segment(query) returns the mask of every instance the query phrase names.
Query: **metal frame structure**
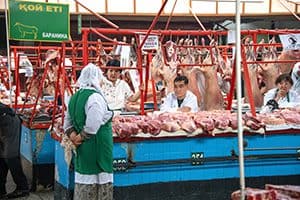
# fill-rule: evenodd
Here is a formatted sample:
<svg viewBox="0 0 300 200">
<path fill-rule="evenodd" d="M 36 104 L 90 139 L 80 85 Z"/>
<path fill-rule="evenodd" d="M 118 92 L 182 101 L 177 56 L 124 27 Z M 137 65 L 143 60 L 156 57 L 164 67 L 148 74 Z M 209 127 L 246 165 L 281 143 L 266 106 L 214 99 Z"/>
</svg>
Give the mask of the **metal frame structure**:
<svg viewBox="0 0 300 200">
<path fill-rule="evenodd" d="M 131 45 L 124 43 L 114 41 L 105 35 L 134 36 L 139 45 L 140 43 L 139 38 L 139 34 L 155 34 L 161 37 L 182 36 L 199 36 L 204 37 L 209 35 L 212 38 L 217 38 L 221 36 L 227 35 L 227 31 L 207 31 L 185 30 L 152 30 L 150 33 L 149 30 L 133 29 L 114 29 L 108 28 L 104 29 L 100 28 L 82 28 L 83 34 L 82 41 L 63 42 L 60 46 L 45 46 L 29 47 L 11 46 L 15 61 L 15 67 L 14 71 L 16 90 L 15 103 L 13 107 L 22 109 L 30 107 L 34 108 L 33 114 L 30 120 L 30 126 L 32 125 L 33 119 L 36 112 L 37 100 L 32 106 L 25 103 L 22 105 L 17 105 L 17 98 L 20 93 L 19 64 L 20 52 L 25 52 L 30 51 L 34 53 L 23 55 L 30 55 L 30 59 L 38 69 L 42 64 L 42 56 L 48 49 L 54 49 L 60 52 L 60 58 L 57 58 L 60 67 L 60 71 L 59 75 L 63 76 L 65 86 L 71 91 L 71 82 L 76 82 L 76 71 L 80 70 L 89 62 L 96 62 L 96 56 L 90 56 L 91 52 L 95 54 L 99 53 L 97 46 L 100 42 L 88 41 L 88 37 L 91 33 L 96 34 L 105 40 L 109 40 L 109 42 L 101 42 L 101 44 L 105 50 L 111 50 L 113 45 Z M 150 63 L 154 52 L 148 52 L 147 59 L 147 64 L 143 66 L 142 58 L 143 58 L 142 46 L 140 44 L 137 49 L 137 68 L 127 67 L 121 67 L 124 69 L 134 69 L 139 71 L 140 77 L 140 85 L 146 85 L 145 91 L 141 91 L 140 114 L 145 114 L 144 105 L 148 88 L 149 73 Z M 245 31 L 241 31 L 241 35 L 247 36 L 251 36 L 254 42 L 253 46 L 268 46 L 273 45 L 277 47 L 281 47 L 281 44 L 257 44 L 257 35 L 275 35 L 291 33 L 300 33 L 300 30 L 247 30 Z M 251 89 L 247 65 L 255 63 L 270 63 L 274 62 L 281 63 L 295 62 L 295 60 L 275 61 L 262 61 L 246 62 L 245 53 L 243 50 L 246 46 L 242 44 L 241 62 L 244 72 L 246 87 Z M 228 100 L 228 105 L 227 109 L 230 110 L 231 108 L 235 85 L 235 79 L 232 78 L 230 92 L 227 98 Z M 247 89 L 249 98 L 252 115 L 255 116 L 255 108 L 251 90 Z M 44 71 L 42 79 L 40 81 L 39 93 L 38 97 L 40 97 L 43 84 L 48 65 L 44 63 Z M 154 106 L 155 111 L 157 108 L 157 102 L 154 82 L 152 81 L 151 86 L 154 92 L 153 97 Z M 72 66 L 65 66 L 64 62 L 61 61 L 68 57 L 72 62 Z M 55 94 L 55 101 L 57 101 L 57 96 L 63 92 L 57 88 Z M 146 69 L 145 77 L 143 77 L 142 69 Z M 219 46 L 224 49 L 231 47 L 230 45 L 226 46 Z M 234 67 L 232 77 L 236 75 L 236 70 Z M 205 48 L 213 48 L 209 46 L 205 46 Z M 26 100 L 29 94 L 26 94 L 25 100 Z M 197 46 L 193 46 L 190 48 L 197 48 Z M 181 65 L 183 67 L 192 65 Z M 210 65 L 216 64 L 213 61 Z"/>
<path fill-rule="evenodd" d="M 152 34 L 157 35 L 161 37 L 172 36 L 209 36 L 212 38 L 217 38 L 220 36 L 226 36 L 228 32 L 226 31 L 216 31 L 180 30 L 153 30 L 149 32 L 149 30 L 137 29 L 122 29 L 100 28 L 82 28 L 83 36 L 82 35 L 83 53 L 83 61 L 84 65 L 87 64 L 89 59 L 88 54 L 88 44 L 87 40 L 90 33 L 97 33 L 101 37 L 107 38 L 106 34 L 107 35 L 129 35 L 135 37 L 138 42 L 139 46 L 136 52 L 138 56 L 137 67 L 136 69 L 139 70 L 140 74 L 141 85 L 148 82 L 149 78 L 149 65 L 146 66 L 146 78 L 143 77 L 141 71 L 143 67 L 142 64 L 142 54 L 141 45 L 145 40 L 141 42 L 138 36 L 141 34 L 146 34 L 146 36 Z M 256 117 L 256 112 L 252 95 L 251 86 L 247 65 L 254 63 L 265 63 L 280 62 L 282 63 L 295 62 L 295 60 L 277 61 L 263 61 L 247 62 L 245 58 L 245 52 L 241 52 L 242 59 L 241 61 L 244 72 L 245 83 L 248 93 L 250 106 L 252 115 Z M 240 35 L 247 36 L 251 36 L 253 40 L 255 46 L 268 46 L 273 45 L 279 47 L 282 45 L 280 44 L 257 44 L 257 35 L 270 35 L 289 34 L 293 34 L 300 33 L 300 30 L 268 30 L 262 29 L 260 30 L 242 30 Z M 235 79 L 233 78 L 232 79 L 230 92 L 228 96 L 228 105 L 227 109 L 231 109 L 235 83 Z M 145 98 L 144 91 L 142 91 L 141 100 L 141 114 L 144 114 L 144 106 Z M 194 65 L 179 65 L 182 66 L 198 66 L 202 64 L 196 64 Z M 233 73 L 232 77 L 234 77 L 237 69 L 233 68 Z M 241 47 L 243 50 L 246 46 L 242 44 Z M 190 48 L 197 48 L 197 46 L 193 46 Z M 208 48 L 213 48 L 210 46 L 204 46 Z M 149 54 L 150 58 L 152 55 L 150 52 Z M 214 65 L 213 61 L 210 65 Z M 155 97 L 153 102 L 156 102 Z M 156 96 L 154 93 L 154 97 Z M 147 84 L 146 88 L 147 91 Z"/>
<path fill-rule="evenodd" d="M 14 81 L 16 85 L 16 90 L 15 101 L 13 105 L 14 108 L 19 109 L 21 114 L 25 108 L 33 108 L 32 113 L 28 121 L 24 122 L 29 128 L 46 129 L 51 125 L 51 121 L 43 121 L 39 123 L 34 123 L 34 118 L 36 115 L 38 103 L 41 97 L 43 88 L 49 67 L 49 63 L 54 59 L 55 59 L 58 64 L 58 69 L 56 81 L 55 95 L 54 102 L 48 105 L 54 109 L 52 119 L 53 122 L 57 109 L 56 109 L 58 96 L 59 95 L 63 96 L 65 82 L 70 90 L 70 84 L 65 75 L 64 61 L 63 63 L 61 57 L 58 57 L 49 60 L 43 63 L 42 58 L 46 51 L 52 49 L 62 52 L 61 47 L 49 46 L 39 46 L 35 47 L 25 46 L 11 46 L 11 49 L 14 55 L 15 68 L 12 71 L 14 75 Z M 26 83 L 21 83 L 19 73 L 20 68 L 19 63 L 20 56 L 19 52 L 24 52 L 29 50 L 33 54 L 22 54 L 25 55 L 30 55 L 30 61 L 34 63 L 33 67 L 34 71 L 33 77 L 30 79 L 29 86 L 25 94 L 24 103 L 21 105 L 18 104 L 18 98 L 20 95 L 20 86 Z M 39 82 L 38 89 L 38 93 L 34 103 L 28 103 L 27 101 L 30 95 L 34 82 Z M 59 86 L 60 78 L 61 74 L 64 79 L 63 84 Z M 38 79 L 37 69 L 42 75 L 41 79 Z"/>
</svg>

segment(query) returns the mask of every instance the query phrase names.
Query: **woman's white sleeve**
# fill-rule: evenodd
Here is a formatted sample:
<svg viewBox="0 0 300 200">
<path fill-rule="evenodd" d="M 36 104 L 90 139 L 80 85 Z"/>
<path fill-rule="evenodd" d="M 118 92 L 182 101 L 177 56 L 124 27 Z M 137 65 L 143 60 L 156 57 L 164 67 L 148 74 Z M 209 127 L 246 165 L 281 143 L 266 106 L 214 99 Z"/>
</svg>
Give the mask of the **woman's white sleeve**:
<svg viewBox="0 0 300 200">
<path fill-rule="evenodd" d="M 105 124 L 112 116 L 112 112 L 108 110 L 108 108 L 107 104 L 104 99 L 100 94 L 96 93 L 93 93 L 89 98 L 85 106 L 86 118 L 85 126 L 84 127 L 84 131 L 89 134 L 96 134 L 101 125 Z"/>
<path fill-rule="evenodd" d="M 73 126 L 72 123 L 68 110 L 66 110 L 65 113 L 65 115 L 63 127 L 64 131 L 65 131 L 72 127 Z"/>
</svg>

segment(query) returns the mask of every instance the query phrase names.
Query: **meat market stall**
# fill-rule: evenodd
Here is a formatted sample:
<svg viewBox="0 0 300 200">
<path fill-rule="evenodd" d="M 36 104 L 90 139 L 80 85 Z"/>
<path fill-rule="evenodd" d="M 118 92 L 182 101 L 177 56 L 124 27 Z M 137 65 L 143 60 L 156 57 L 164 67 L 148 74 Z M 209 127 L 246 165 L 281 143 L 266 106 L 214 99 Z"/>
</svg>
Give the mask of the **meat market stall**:
<svg viewBox="0 0 300 200">
<path fill-rule="evenodd" d="M 202 111 L 194 114 L 147 112 L 145 101 L 153 104 L 151 111 L 157 110 L 159 101 L 155 98 L 158 84 L 154 78 L 150 76 L 151 66 L 155 61 L 164 64 L 162 71 L 166 70 L 166 74 L 171 75 L 179 68 L 186 68 L 190 69 L 196 66 L 202 66 L 213 67 L 219 60 L 233 59 L 231 45 L 208 45 L 205 41 L 201 44 L 190 44 L 190 40 L 184 42 L 180 40 L 175 48 L 178 52 L 180 62 L 175 66 L 176 70 L 172 69 L 172 62 L 166 53 L 167 43 L 161 43 L 161 49 L 142 49 L 143 36 L 150 33 L 146 30 L 106 29 L 83 28 L 83 40 L 63 43 L 50 54 L 47 61 L 46 54 L 52 47 L 23 47 L 34 51 L 28 55 L 33 63 L 33 71 L 37 72 L 29 82 L 28 87 L 37 86 L 34 98 L 30 91 L 24 96 L 19 95 L 22 86 L 20 82 L 18 70 L 19 47 L 12 47 L 16 65 L 14 70 L 16 89 L 15 108 L 19 108 L 24 121 L 22 129 L 21 148 L 21 154 L 32 170 L 32 182 L 33 190 L 40 186 L 47 187 L 52 187 L 55 172 L 55 199 L 71 199 L 74 182 L 72 161 L 73 147 L 66 139 L 61 128 L 63 120 L 65 88 L 75 83 L 77 74 L 83 66 L 89 62 L 97 63 L 102 69 L 106 57 L 117 56 L 117 49 L 126 46 L 134 49 L 136 58 L 122 63 L 135 63 L 136 66 L 123 65 L 123 69 L 138 71 L 137 83 L 146 86 L 141 92 L 141 99 L 137 108 L 138 112 L 115 117 L 113 125 L 114 135 L 114 166 L 115 170 L 114 181 L 115 199 L 141 199 L 146 196 L 152 199 L 172 198 L 181 199 L 229 199 L 231 193 L 238 188 L 239 169 L 238 158 L 237 118 L 234 108 L 231 103 L 233 97 L 234 81 L 229 94 L 227 111 Z M 255 98 L 250 98 L 250 106 L 243 116 L 245 133 L 244 140 L 246 179 L 248 186 L 261 187 L 266 183 L 275 184 L 288 184 L 299 185 L 300 175 L 299 150 L 300 122 L 299 109 L 290 109 L 268 115 L 260 115 L 255 112 Z M 227 35 L 227 31 L 195 31 L 155 30 L 150 34 L 157 35 L 159 39 L 175 37 L 189 37 L 211 39 L 217 40 Z M 258 35 L 271 35 L 283 33 L 299 33 L 297 30 L 259 30 L 255 31 L 243 31 L 242 35 L 250 35 L 256 46 Z M 105 36 L 109 34 L 118 35 L 136 38 L 139 47 L 125 41 L 117 42 Z M 95 33 L 105 41 L 87 42 L 89 33 Z M 44 95 L 45 83 L 51 83 L 55 90 L 51 95 Z M 242 55 L 243 70 L 247 70 L 246 56 Z M 249 76 L 245 75 L 246 87 L 250 88 Z M 228 68 L 217 68 L 225 76 Z M 67 67 L 64 61 L 68 57 L 72 64 Z M 202 57 L 209 55 L 209 62 L 204 63 Z M 147 91 L 151 88 L 153 93 L 148 99 Z M 52 72 L 54 63 L 58 66 L 57 71 Z M 211 56 L 217 51 L 219 55 L 218 59 Z M 62 106 L 57 106 L 60 95 Z M 190 56 L 198 56 L 196 62 Z M 296 61 L 292 59 L 284 62 L 291 63 Z M 274 63 L 274 61 L 261 61 L 268 63 Z M 108 54 L 112 49 L 114 54 Z M 248 43 L 242 46 L 247 48 Z M 277 43 L 273 46 L 281 46 Z"/>
<path fill-rule="evenodd" d="M 214 114 L 206 113 L 201 116 L 199 121 L 199 113 L 193 117 L 197 129 L 187 129 L 181 124 L 181 129 L 174 132 L 165 132 L 165 125 L 161 125 L 160 134 L 153 136 L 153 132 L 150 128 L 150 134 L 140 134 L 134 135 L 122 142 L 123 139 L 119 139 L 120 143 L 116 145 L 116 159 L 117 172 L 115 173 L 116 199 L 129 199 L 140 198 L 145 195 L 157 200 L 162 197 L 188 199 L 194 198 L 215 199 L 228 199 L 233 189 L 238 187 L 238 150 L 236 130 L 234 128 L 234 121 L 231 119 L 226 128 L 226 115 L 221 115 L 219 119 L 216 116 L 211 124 L 208 119 Z M 251 125 L 254 119 L 250 119 L 244 116 L 245 124 L 245 139 L 244 143 L 245 155 L 245 163 L 247 182 L 248 186 L 257 187 L 266 182 L 281 184 L 279 183 L 299 184 L 299 162 L 298 158 L 299 142 L 291 142 L 291 140 L 298 140 L 299 136 L 299 130 L 297 125 L 290 125 L 289 131 L 266 131 L 260 127 L 252 127 Z M 136 119 L 131 121 L 137 123 L 139 127 L 143 127 L 142 123 Z M 128 125 L 123 129 L 128 130 L 130 120 L 128 119 L 123 123 Z M 181 121 L 189 122 L 189 119 L 183 120 L 181 113 Z M 221 121 L 223 122 L 222 127 L 217 123 Z M 172 120 L 165 120 L 165 124 L 172 125 L 166 122 Z M 257 120 L 255 125 L 260 125 Z M 268 130 L 273 129 L 268 125 Z M 154 124 L 153 121 L 147 124 Z M 159 121 L 164 121 L 161 117 Z M 190 122 L 188 127 L 192 127 Z M 215 188 L 219 188 L 217 192 Z"/>
<path fill-rule="evenodd" d="M 23 76 L 27 68 L 27 71 L 26 75 L 32 71 L 32 63 L 35 62 L 32 55 L 25 55 L 23 46 L 19 48 L 13 46 L 12 50 L 11 71 L 14 78 L 12 83 L 15 89 L 10 91 L 13 95 L 13 96 L 7 91 L 8 95 L 1 96 L 1 102 L 5 104 L 10 105 L 15 109 L 17 114 L 21 116 L 22 122 L 20 151 L 23 165 L 29 182 L 32 187 L 32 190 L 36 190 L 38 186 L 50 187 L 53 183 L 53 179 L 54 175 L 53 171 L 54 155 L 54 141 L 51 139 L 48 130 L 51 119 L 50 117 L 41 116 L 47 106 L 44 105 L 50 102 L 43 102 L 44 106 L 40 109 L 36 109 L 37 110 L 41 110 L 41 112 L 35 111 L 36 107 L 41 107 L 39 100 L 35 103 L 34 98 L 27 93 L 26 96 L 24 91 L 26 87 L 24 79 L 31 78 Z M 7 59 L 5 59 L 5 63 L 1 66 L 2 84 L 4 82 L 5 90 L 9 91 L 9 83 L 6 79 L 10 76 L 5 66 L 7 65 Z M 23 66 L 25 62 L 26 66 Z M 20 89 L 22 86 L 22 92 Z M 30 57 L 30 60 L 27 58 Z M 47 173 L 43 172 L 47 171 Z"/>
<path fill-rule="evenodd" d="M 215 138 L 199 137 L 199 138 L 161 139 L 153 141 L 149 140 L 137 142 L 123 143 L 115 145 L 116 151 L 119 157 L 115 162 L 118 163 L 125 163 L 119 165 L 119 170 L 115 174 L 115 199 L 138 199 L 146 196 L 153 199 L 169 198 L 184 199 L 229 199 L 232 192 L 238 187 L 239 171 L 239 167 L 236 154 L 237 150 L 237 137 L 229 134 L 225 136 L 215 136 Z M 289 142 L 293 138 L 299 140 L 299 135 L 290 133 L 285 135 L 277 134 L 271 134 L 266 136 L 256 135 L 246 135 L 245 139 L 248 143 L 249 147 L 261 148 L 261 150 L 245 152 L 245 173 L 247 185 L 254 187 L 262 187 L 266 183 L 299 185 L 299 160 L 297 160 L 297 147 L 299 147 L 299 143 Z M 287 146 L 278 141 L 288 142 L 291 144 L 290 149 L 283 149 Z M 132 160 L 128 160 L 128 152 L 131 153 Z M 271 150 L 263 150 L 268 146 Z"/>
<path fill-rule="evenodd" d="M 55 135 L 51 135 L 51 131 L 53 126 L 57 120 L 62 120 L 61 116 L 65 108 L 63 105 L 64 98 L 72 94 L 71 83 L 76 82 L 76 71 L 81 69 L 82 64 L 78 64 L 78 59 L 82 60 L 77 54 L 82 51 L 81 44 L 75 43 L 73 47 L 67 46 L 70 43 L 65 43 L 60 46 L 11 46 L 12 58 L 11 60 L 14 90 L 12 98 L 12 107 L 15 109 L 22 120 L 21 149 L 20 148 L 23 163 L 25 167 L 31 187 L 32 191 L 43 189 L 47 190 L 52 188 L 54 183 L 54 171 L 55 139 Z M 1 81 L 8 89 L 7 73 L 6 65 L 1 63 L 1 69 L 0 74 Z M 9 99 L 0 97 L 3 103 L 9 104 Z M 68 58 L 64 53 L 68 53 Z M 71 59 L 70 55 L 74 55 Z"/>
<path fill-rule="evenodd" d="M 150 100 L 143 94 L 138 108 L 140 112 L 130 115 L 118 116 L 113 119 L 114 142 L 114 191 L 115 199 L 142 199 L 146 197 L 150 199 L 229 199 L 232 192 L 239 188 L 239 176 L 237 125 L 237 117 L 235 111 L 235 106 L 231 104 L 234 86 L 232 87 L 228 96 L 228 110 L 210 111 L 202 111 L 193 114 L 149 112 L 145 111 L 145 102 Z M 299 151 L 300 147 L 299 139 L 300 135 L 300 116 L 298 108 L 281 110 L 271 114 L 258 114 L 259 109 L 255 108 L 255 102 L 250 102 L 244 110 L 243 118 L 244 132 L 245 172 L 247 187 L 263 187 L 265 183 L 274 184 L 284 184 L 299 185 L 300 175 Z M 75 149 L 62 133 L 61 124 L 57 124 L 51 135 L 57 135 L 55 143 L 55 199 L 72 199 L 74 184 L 74 174 L 72 162 L 72 156 Z M 144 30 L 103 29 L 83 28 L 83 44 L 82 62 L 86 64 L 90 61 L 89 52 L 91 46 L 86 41 L 90 32 L 96 33 L 100 37 L 105 38 L 103 34 L 117 34 L 134 35 L 148 32 Z M 217 38 L 227 32 L 171 31 L 152 31 L 158 35 L 188 35 L 192 36 L 207 35 Z M 147 72 L 152 64 L 142 61 L 145 52 L 137 49 L 137 65 L 136 70 L 140 72 L 146 69 L 146 73 L 139 73 L 140 83 L 147 83 Z M 257 35 L 262 34 L 298 33 L 294 30 L 283 31 L 259 30 L 255 31 L 244 31 L 243 34 L 252 36 L 255 45 L 260 46 L 257 42 Z M 223 46 L 222 55 L 228 58 L 232 58 L 228 51 L 232 46 Z M 100 41 L 102 46 L 98 51 L 102 52 L 101 56 L 106 57 L 105 52 L 112 48 L 101 49 L 105 43 Z M 192 67 L 196 64 L 182 62 L 179 67 Z M 187 44 L 180 44 L 175 48 L 182 49 L 192 48 Z M 243 70 L 247 70 L 246 56 L 242 56 Z M 203 46 L 207 49 L 213 48 L 203 45 L 193 46 L 193 48 L 201 50 Z M 249 75 L 245 76 L 246 87 L 250 88 Z M 150 51 L 146 60 L 158 54 L 158 49 L 156 54 Z M 298 61 L 290 59 L 282 62 L 290 63 Z M 212 59 L 207 66 L 211 66 L 216 62 Z M 117 43 L 117 46 L 131 44 Z M 276 61 L 261 61 L 267 63 L 273 63 Z M 153 103 L 155 106 L 155 95 L 153 95 Z M 99 66 L 103 66 L 99 59 Z M 164 58 L 159 61 L 164 63 Z M 274 46 L 280 46 L 277 42 Z M 259 61 L 254 60 L 252 64 Z M 152 87 L 154 94 L 156 90 Z"/>
<path fill-rule="evenodd" d="M 15 87 L 12 106 L 16 111 L 22 120 L 21 144 L 20 151 L 23 164 L 26 170 L 25 174 L 28 175 L 28 179 L 31 186 L 32 191 L 43 189 L 50 189 L 53 187 L 54 173 L 54 141 L 48 130 L 51 125 L 53 120 L 59 116 L 61 112 L 61 107 L 57 105 L 58 90 L 53 89 L 57 83 L 59 78 L 51 78 L 53 73 L 57 73 L 54 64 L 60 61 L 57 56 L 50 55 L 48 50 L 54 49 L 51 47 L 45 47 L 11 46 L 12 56 L 12 74 L 14 75 L 14 79 L 13 83 Z M 47 87 L 52 89 L 46 92 Z M 57 71 L 61 71 L 58 67 Z"/>
<path fill-rule="evenodd" d="M 211 118 L 215 113 L 206 112 L 196 114 L 200 118 L 194 116 L 192 121 L 186 115 L 162 114 L 158 117 L 136 116 L 121 116 L 114 119 L 114 184 L 114 191 L 115 199 L 140 199 L 146 197 L 152 199 L 172 198 L 177 199 L 229 199 L 232 192 L 238 188 L 239 169 L 238 158 L 237 131 L 234 127 L 236 122 L 230 118 L 230 111 L 219 118 Z M 247 187 L 263 187 L 265 183 L 274 184 L 284 184 L 299 185 L 300 156 L 299 152 L 300 142 L 299 126 L 294 123 L 286 123 L 279 125 L 266 125 L 257 119 L 249 118 L 244 114 L 245 124 L 244 128 L 245 172 Z M 56 141 L 55 161 L 56 165 L 56 180 L 55 199 L 67 197 L 71 199 L 74 180 L 71 161 L 72 149 Z M 182 122 L 188 123 L 182 124 L 175 120 L 180 118 Z"/>
</svg>

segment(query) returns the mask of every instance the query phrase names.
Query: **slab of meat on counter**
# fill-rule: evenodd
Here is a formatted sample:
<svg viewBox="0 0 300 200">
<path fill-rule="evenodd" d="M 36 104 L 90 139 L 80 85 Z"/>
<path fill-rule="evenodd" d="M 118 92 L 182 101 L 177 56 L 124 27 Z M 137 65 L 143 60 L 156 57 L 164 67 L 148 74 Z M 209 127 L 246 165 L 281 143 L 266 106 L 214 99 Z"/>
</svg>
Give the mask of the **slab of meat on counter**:
<svg viewBox="0 0 300 200">
<path fill-rule="evenodd" d="M 132 135 L 136 135 L 139 131 L 140 130 L 137 124 L 132 122 L 125 122 L 123 123 L 113 123 L 113 128 L 112 126 L 113 132 L 114 132 L 121 138 L 123 138 L 128 137 Z"/>
<path fill-rule="evenodd" d="M 214 118 L 216 128 L 223 130 L 226 130 L 229 126 L 231 121 L 229 117 L 221 116 L 217 116 L 219 117 Z"/>
<path fill-rule="evenodd" d="M 272 113 L 264 114 L 257 114 L 257 118 L 259 118 L 264 124 L 269 125 L 282 125 L 286 124 L 286 122 L 284 118 L 282 117 L 280 113 L 276 112 Z"/>
<path fill-rule="evenodd" d="M 252 116 L 252 114 L 248 112 L 244 114 L 243 117 L 242 117 L 245 122 L 246 126 L 252 129 L 253 130 L 257 130 L 261 128 L 265 127 L 265 125 L 259 118 Z"/>
<path fill-rule="evenodd" d="M 132 116 L 115 116 L 113 119 L 113 131 L 122 138 L 127 137 L 140 133 L 150 134 L 155 136 L 160 134 L 161 130 L 169 132 L 183 131 L 187 133 L 193 133 L 198 130 L 202 133 L 212 133 L 214 129 L 217 129 L 225 132 L 230 131 L 237 129 L 237 113 L 230 113 L 230 111 L 220 111 L 216 110 L 214 111 L 205 111 L 194 113 L 167 113 L 149 114 L 144 116 L 140 115 Z M 253 117 L 251 114 L 245 114 L 243 117 L 243 125 L 255 130 L 262 128 L 265 124 L 261 122 L 261 119 Z"/>
<path fill-rule="evenodd" d="M 276 192 L 273 190 L 267 190 L 252 188 L 246 188 L 245 195 L 245 200 L 277 200 Z M 240 190 L 237 190 L 231 194 L 231 200 L 240 200 Z"/>
<path fill-rule="evenodd" d="M 294 199 L 300 199 L 300 186 L 290 185 L 278 185 L 266 184 L 265 187 L 268 190 L 274 190 L 279 194 L 282 196 L 286 196 L 290 198 L 287 200 Z"/>
<path fill-rule="evenodd" d="M 173 121 L 163 121 L 161 125 L 161 130 L 169 132 L 175 132 L 180 130 L 181 128 L 181 127 L 176 120 L 171 120 Z"/>
<path fill-rule="evenodd" d="M 192 119 L 190 119 L 186 121 L 181 121 L 180 123 L 181 129 L 188 133 L 192 133 L 197 130 L 197 127 L 195 123 Z"/>
<path fill-rule="evenodd" d="M 205 131 L 210 132 L 213 130 L 214 130 L 215 126 L 214 120 L 212 118 L 208 117 L 197 116 L 194 118 L 195 124 L 196 122 L 197 127 L 201 128 Z"/>
<path fill-rule="evenodd" d="M 294 110 L 284 109 L 285 110 L 281 110 L 280 113 L 283 118 L 284 118 L 287 123 L 296 124 L 300 124 L 300 113 L 298 113 L 298 112 Z"/>
<path fill-rule="evenodd" d="M 152 119 L 148 121 L 147 122 L 147 127 L 145 131 L 142 132 L 146 133 L 150 133 L 152 135 L 158 135 L 160 133 L 161 129 L 161 122 L 158 120 Z"/>
<path fill-rule="evenodd" d="M 275 194 L 277 195 L 277 199 L 275 200 L 299 200 L 299 198 L 293 198 L 289 196 L 279 193 Z"/>
</svg>

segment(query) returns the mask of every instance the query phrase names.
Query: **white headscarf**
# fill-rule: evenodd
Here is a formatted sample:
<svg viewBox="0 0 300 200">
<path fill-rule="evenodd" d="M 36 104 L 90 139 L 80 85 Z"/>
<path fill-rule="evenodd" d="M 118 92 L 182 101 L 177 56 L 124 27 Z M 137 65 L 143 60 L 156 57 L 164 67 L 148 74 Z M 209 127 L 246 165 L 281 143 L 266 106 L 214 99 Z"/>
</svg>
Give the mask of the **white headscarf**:
<svg viewBox="0 0 300 200">
<path fill-rule="evenodd" d="M 293 85 L 292 90 L 293 90 L 300 94 L 300 62 L 297 62 L 294 66 L 292 72 L 291 77 L 293 81 Z"/>
<path fill-rule="evenodd" d="M 85 88 L 92 87 L 96 89 L 96 90 L 100 92 L 101 90 L 100 86 L 100 82 L 103 77 L 101 70 L 95 65 L 91 63 L 87 64 L 82 70 L 78 80 L 78 84 L 80 88 Z"/>
</svg>

